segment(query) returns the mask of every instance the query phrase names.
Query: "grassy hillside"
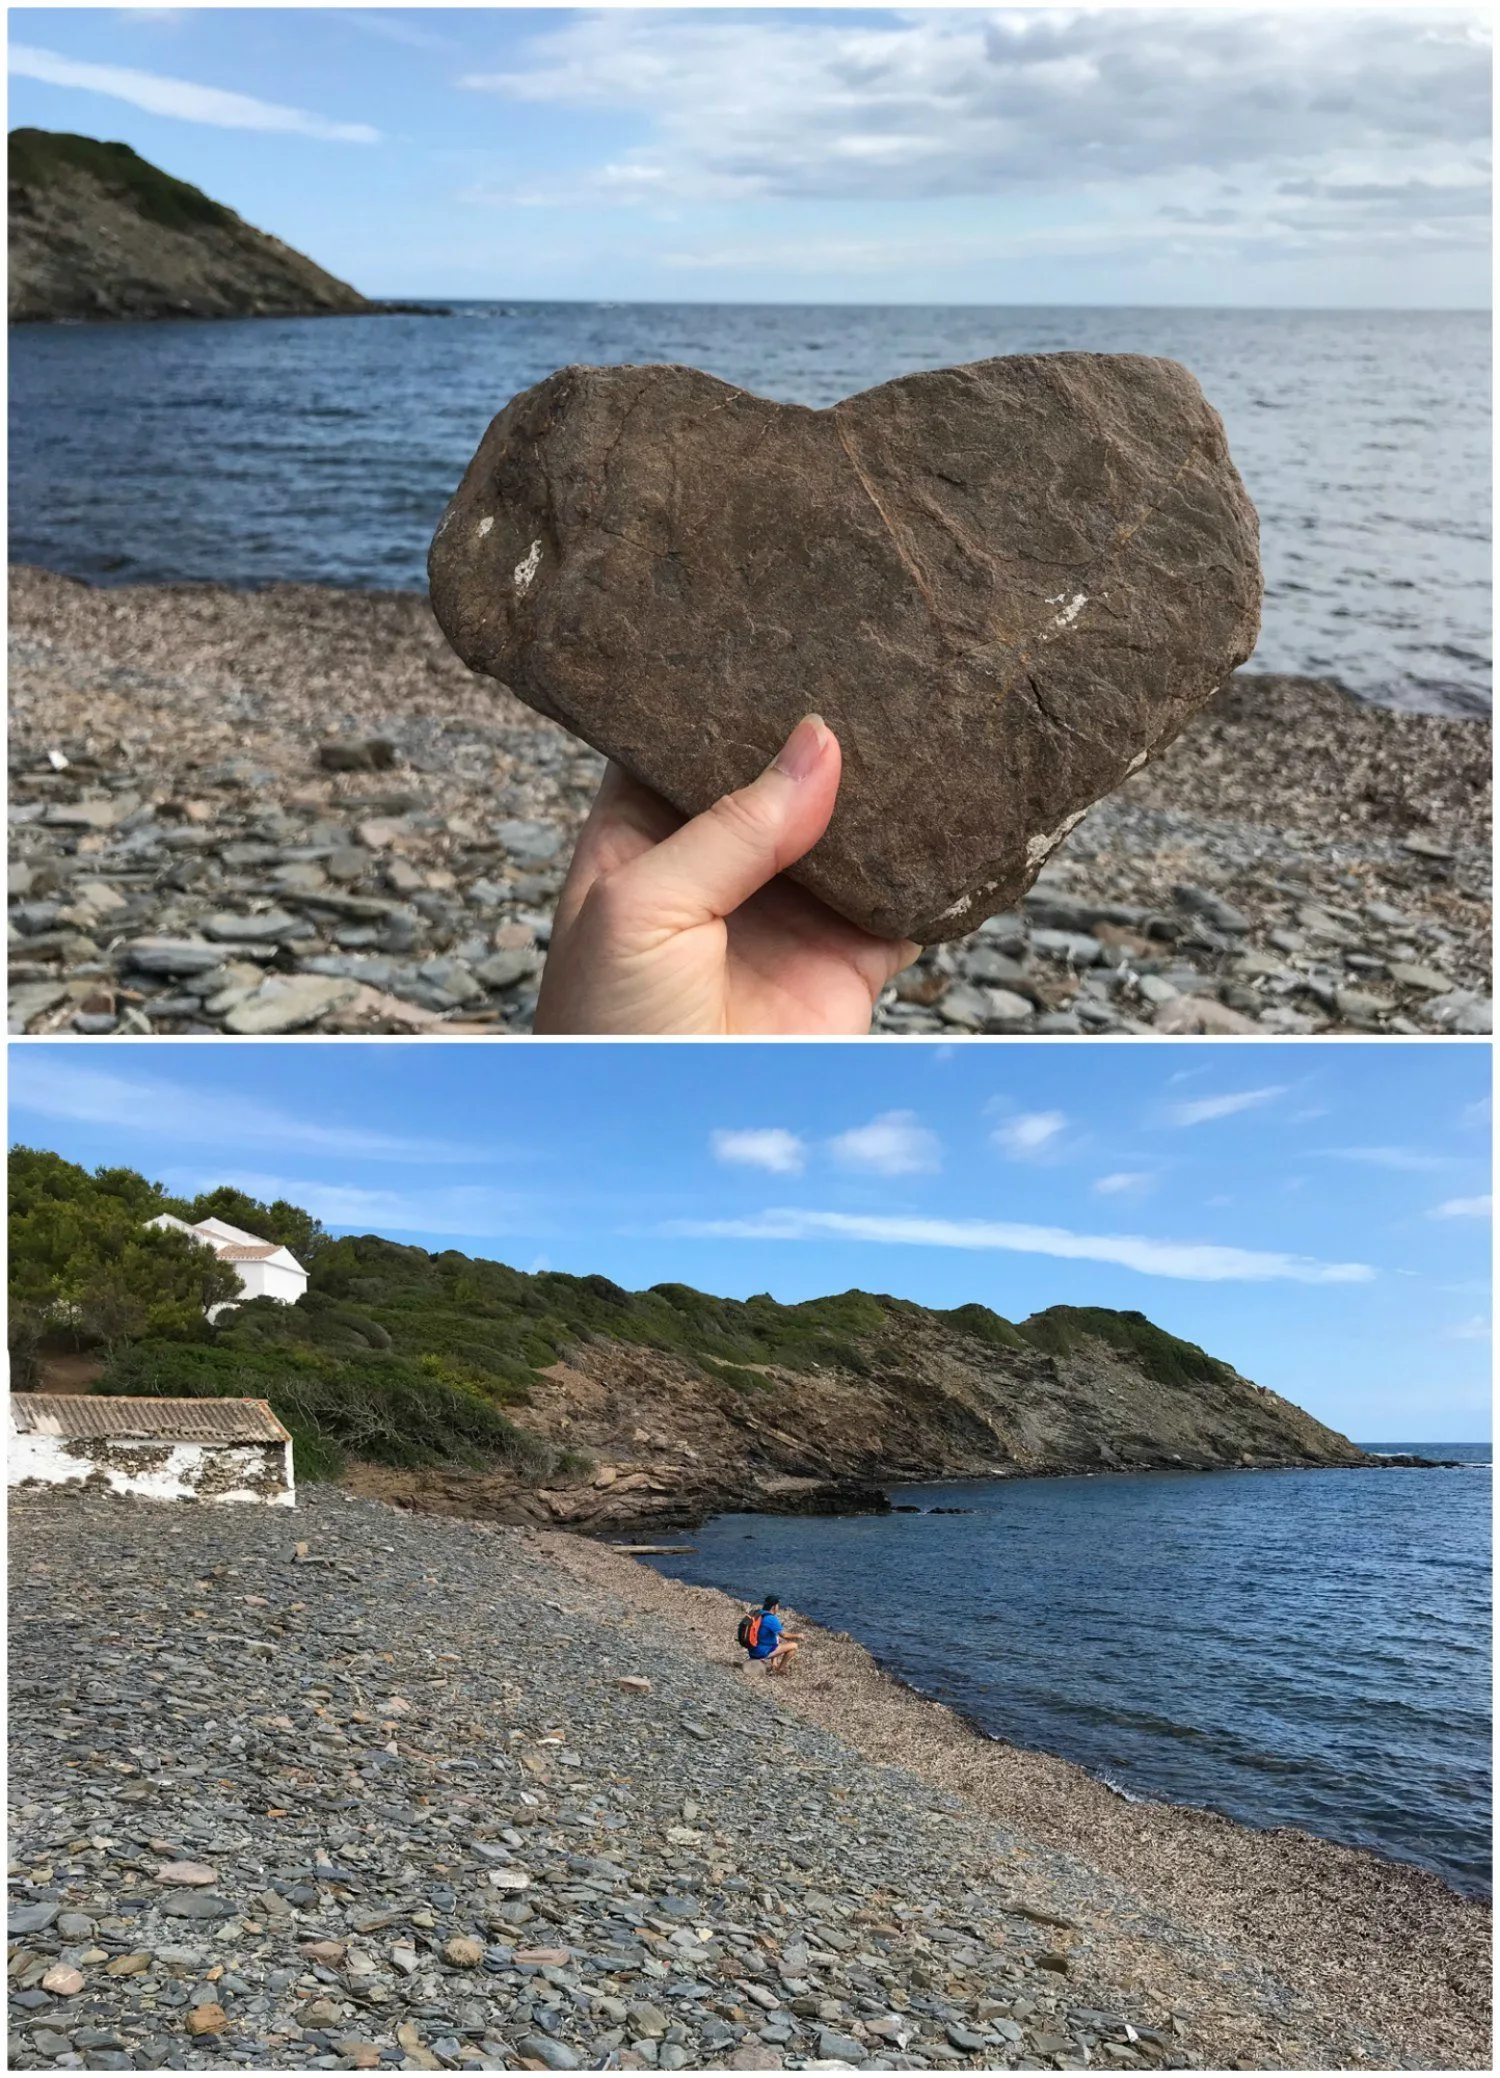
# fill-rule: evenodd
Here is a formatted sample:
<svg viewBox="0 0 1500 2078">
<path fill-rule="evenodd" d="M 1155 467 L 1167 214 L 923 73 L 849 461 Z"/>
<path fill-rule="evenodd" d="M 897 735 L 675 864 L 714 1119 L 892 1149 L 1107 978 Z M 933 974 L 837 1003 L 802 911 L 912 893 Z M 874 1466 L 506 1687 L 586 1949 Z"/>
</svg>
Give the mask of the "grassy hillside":
<svg viewBox="0 0 1500 2078">
<path fill-rule="evenodd" d="M 71 322 L 351 314 L 374 309 L 355 289 L 278 239 L 243 221 L 233 210 L 143 158 L 126 144 L 25 127 L 9 136 L 8 225 L 8 311 L 12 322 Z"/>
<path fill-rule="evenodd" d="M 153 166 L 126 144 L 96 140 L 76 134 L 21 128 L 9 134 L 9 177 L 15 184 L 44 191 L 54 187 L 69 170 L 85 173 L 116 194 L 129 200 L 141 218 L 169 229 L 186 229 L 205 225 L 228 226 L 236 221 L 232 213 L 192 186 Z"/>
<path fill-rule="evenodd" d="M 303 1476 L 331 1475 L 348 1454 L 391 1466 L 508 1464 L 539 1479 L 583 1470 L 580 1463 L 528 1433 L 523 1413 L 544 1372 L 590 1341 L 669 1353 L 748 1399 L 765 1388 L 764 1366 L 806 1376 L 825 1371 L 861 1376 L 901 1358 L 903 1340 L 920 1320 L 1001 1351 L 1068 1352 L 1090 1338 L 1107 1343 L 1162 1383 L 1227 1381 L 1232 1370 L 1136 1314 L 1058 1306 L 1017 1325 L 976 1304 L 937 1313 L 901 1299 L 857 1291 L 787 1306 L 764 1294 L 737 1302 L 671 1282 L 632 1294 L 603 1277 L 526 1272 L 451 1249 L 436 1255 L 374 1236 L 329 1239 L 305 1211 L 281 1201 L 268 1207 L 227 1188 L 180 1201 L 129 1169 L 86 1171 L 50 1153 L 19 1148 L 12 1157 L 11 1247 L 12 1343 L 19 1383 L 39 1381 L 48 1349 L 100 1348 L 107 1365 L 97 1391 L 169 1395 L 266 1397 L 296 1436 Z M 211 1329 L 182 1283 L 182 1269 L 216 1265 L 179 1236 L 150 1236 L 142 1257 L 143 1222 L 161 1210 L 192 1220 L 212 1214 L 292 1247 L 310 1270 L 309 1291 L 294 1308 L 261 1299 L 228 1311 Z M 135 1280 L 163 1279 L 167 1298 L 103 1333 L 94 1286 L 112 1287 L 127 1257 Z"/>
</svg>

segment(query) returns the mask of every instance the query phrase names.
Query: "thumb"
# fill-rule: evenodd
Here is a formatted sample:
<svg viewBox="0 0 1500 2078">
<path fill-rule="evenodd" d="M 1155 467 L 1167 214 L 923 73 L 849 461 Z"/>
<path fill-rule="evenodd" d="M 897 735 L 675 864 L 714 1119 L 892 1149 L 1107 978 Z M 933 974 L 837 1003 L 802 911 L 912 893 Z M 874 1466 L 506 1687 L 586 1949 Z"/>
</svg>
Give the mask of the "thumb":
<svg viewBox="0 0 1500 2078">
<path fill-rule="evenodd" d="M 729 915 L 783 869 L 803 857 L 824 834 L 833 813 L 842 768 L 838 740 L 819 715 L 808 715 L 801 721 L 770 766 L 750 785 L 724 797 L 622 871 L 632 901 L 659 927 L 679 930 Z"/>
</svg>

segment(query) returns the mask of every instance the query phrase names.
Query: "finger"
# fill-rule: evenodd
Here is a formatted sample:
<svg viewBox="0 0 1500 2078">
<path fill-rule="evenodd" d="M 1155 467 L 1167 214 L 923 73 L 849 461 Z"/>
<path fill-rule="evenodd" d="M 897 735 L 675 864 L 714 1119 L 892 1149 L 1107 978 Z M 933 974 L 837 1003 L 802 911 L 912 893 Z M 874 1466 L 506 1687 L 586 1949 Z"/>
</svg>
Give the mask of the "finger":
<svg viewBox="0 0 1500 2078">
<path fill-rule="evenodd" d="M 637 860 L 618 877 L 618 892 L 659 930 L 675 931 L 727 916 L 786 867 L 801 858 L 823 835 L 833 814 L 842 764 L 837 738 L 818 715 L 808 715 L 798 725 L 771 765 L 750 785 L 720 800 Z"/>
<path fill-rule="evenodd" d="M 657 795 L 610 762 L 582 829 L 558 903 L 554 923 L 555 930 L 566 930 L 599 875 L 622 867 L 649 851 L 680 827 L 684 818 Z"/>
</svg>

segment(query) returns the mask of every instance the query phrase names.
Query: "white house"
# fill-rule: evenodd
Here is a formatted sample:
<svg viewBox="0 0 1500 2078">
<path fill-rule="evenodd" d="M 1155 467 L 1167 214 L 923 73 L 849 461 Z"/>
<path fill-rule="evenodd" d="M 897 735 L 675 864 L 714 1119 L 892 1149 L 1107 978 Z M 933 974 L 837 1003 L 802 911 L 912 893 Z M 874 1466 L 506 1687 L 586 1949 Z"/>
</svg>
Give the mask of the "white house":
<svg viewBox="0 0 1500 2078">
<path fill-rule="evenodd" d="M 234 1268 L 240 1279 L 242 1300 L 224 1302 L 209 1309 L 211 1321 L 226 1306 L 264 1296 L 285 1304 L 295 1303 L 307 1289 L 308 1272 L 286 1247 L 268 1242 L 214 1217 L 190 1225 L 165 1213 L 147 1223 L 153 1227 L 170 1228 L 188 1234 Z"/>
<path fill-rule="evenodd" d="M 68 1488 L 79 1492 L 130 1495 L 148 1499 L 295 1505 L 292 1439 L 265 1401 L 246 1399 L 182 1399 L 14 1393 L 9 1396 L 8 1481 L 14 1488 Z"/>
</svg>

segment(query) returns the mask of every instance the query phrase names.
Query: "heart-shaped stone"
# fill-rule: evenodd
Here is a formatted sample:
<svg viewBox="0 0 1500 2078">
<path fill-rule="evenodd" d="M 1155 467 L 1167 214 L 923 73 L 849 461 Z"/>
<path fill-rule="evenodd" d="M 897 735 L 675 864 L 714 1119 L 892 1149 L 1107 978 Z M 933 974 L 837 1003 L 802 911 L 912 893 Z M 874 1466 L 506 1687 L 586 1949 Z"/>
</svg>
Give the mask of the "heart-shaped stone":
<svg viewBox="0 0 1500 2078">
<path fill-rule="evenodd" d="M 843 915 L 879 935 L 928 942 L 959 936 L 1016 901 L 1085 810 L 1174 737 L 1255 646 L 1261 593 L 1256 517 L 1229 455 L 1222 425 L 1189 372 L 1167 359 L 1060 352 L 907 375 L 823 410 L 775 403 L 683 366 L 567 367 L 512 400 L 491 424 L 437 531 L 429 559 L 432 606 L 457 654 L 593 744 L 688 815 L 756 776 L 806 711 L 819 711 L 841 739 L 845 772 L 832 825 L 792 876 Z"/>
</svg>

